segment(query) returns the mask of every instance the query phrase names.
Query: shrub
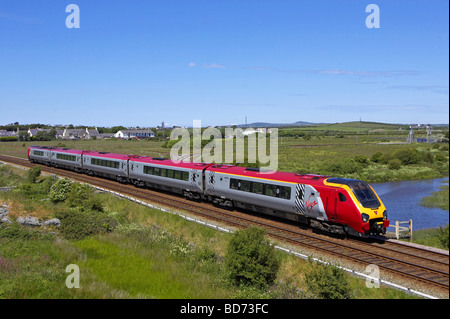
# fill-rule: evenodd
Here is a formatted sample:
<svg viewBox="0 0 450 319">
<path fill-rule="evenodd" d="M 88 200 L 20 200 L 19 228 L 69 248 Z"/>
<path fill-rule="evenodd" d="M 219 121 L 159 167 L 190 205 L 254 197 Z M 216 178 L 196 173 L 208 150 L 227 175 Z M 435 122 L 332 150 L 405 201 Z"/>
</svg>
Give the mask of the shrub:
<svg viewBox="0 0 450 319">
<path fill-rule="evenodd" d="M 60 179 L 53 184 L 50 189 L 49 198 L 52 202 L 56 203 L 58 202 L 62 202 L 66 200 L 67 196 L 71 189 L 71 182 L 69 179 L 65 178 L 64 179 Z"/>
<path fill-rule="evenodd" d="M 389 161 L 395 157 L 392 154 L 388 153 L 381 155 L 380 162 L 383 164 L 388 164 Z"/>
<path fill-rule="evenodd" d="M 448 224 L 444 227 L 440 226 L 439 229 L 439 240 L 443 246 L 447 249 L 449 249 L 449 224 Z"/>
<path fill-rule="evenodd" d="M 437 153 L 439 154 L 436 154 L 435 158 L 434 158 L 436 162 L 442 162 L 442 163 L 447 161 L 447 157 L 443 154 L 441 153 Z"/>
<path fill-rule="evenodd" d="M 422 160 L 427 163 L 432 163 L 430 164 L 434 163 L 434 159 L 435 159 L 434 155 L 429 151 L 422 153 Z"/>
<path fill-rule="evenodd" d="M 308 287 L 311 292 L 321 298 L 328 299 L 346 299 L 350 298 L 350 288 L 346 277 L 344 271 L 335 266 L 327 265 L 310 260 L 311 266 L 311 270 L 305 273 L 305 276 Z"/>
<path fill-rule="evenodd" d="M 379 151 L 377 152 L 372 155 L 370 160 L 375 163 L 380 163 L 382 161 L 383 153 Z"/>
<path fill-rule="evenodd" d="M 42 168 L 40 167 L 42 166 L 36 166 L 28 170 L 27 175 L 27 181 L 31 183 L 36 183 L 37 179 L 40 177 Z"/>
<path fill-rule="evenodd" d="M 407 150 L 403 150 L 397 151 L 394 155 L 394 157 L 400 159 L 402 163 L 402 164 L 407 165 L 414 164 L 418 164 L 420 161 L 420 154 L 417 150 L 413 149 L 409 149 Z"/>
<path fill-rule="evenodd" d="M 86 184 L 72 183 L 70 189 L 70 190 L 67 194 L 66 199 L 66 203 L 71 207 L 78 207 L 84 210 L 91 210 L 100 212 L 104 211 L 102 203 L 98 197 L 94 196 L 92 187 Z"/>
<path fill-rule="evenodd" d="M 228 277 L 233 284 L 240 285 L 249 285 L 257 287 L 264 287 L 273 283 L 275 279 L 280 266 L 280 261 L 274 247 L 270 244 L 269 240 L 264 237 L 265 230 L 254 227 L 250 227 L 247 229 L 238 231 L 234 233 L 228 245 L 225 257 L 225 261 Z"/>
<path fill-rule="evenodd" d="M 367 166 L 369 164 L 369 160 L 368 157 L 367 157 L 363 155 L 358 155 L 354 157 L 354 161 L 357 163 L 364 165 L 362 166 Z"/>
<path fill-rule="evenodd" d="M 396 170 L 400 169 L 402 165 L 402 161 L 400 159 L 394 158 L 395 159 L 391 159 L 388 163 L 388 168 L 391 170 Z"/>
<path fill-rule="evenodd" d="M 117 227 L 118 223 L 113 217 L 101 212 L 91 211 L 72 210 L 55 213 L 55 216 L 61 221 L 60 230 L 65 239 L 79 240 L 92 235 L 104 232 L 111 232 Z"/>
<path fill-rule="evenodd" d="M 341 161 L 333 163 L 329 165 L 328 169 L 331 173 L 339 175 L 347 174 L 351 174 L 355 173 L 359 170 L 360 170 L 362 165 L 351 159 L 345 159 Z"/>
</svg>

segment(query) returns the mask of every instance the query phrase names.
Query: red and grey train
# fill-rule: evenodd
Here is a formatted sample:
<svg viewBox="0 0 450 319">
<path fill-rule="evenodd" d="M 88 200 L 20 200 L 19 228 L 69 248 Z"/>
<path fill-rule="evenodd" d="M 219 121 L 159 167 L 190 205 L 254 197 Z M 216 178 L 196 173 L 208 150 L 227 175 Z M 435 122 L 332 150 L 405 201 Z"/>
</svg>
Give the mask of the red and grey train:
<svg viewBox="0 0 450 319">
<path fill-rule="evenodd" d="M 206 163 L 177 163 L 165 158 L 155 158 L 144 156 L 116 154 L 107 152 L 86 151 L 55 147 L 31 146 L 28 151 L 28 157 L 31 162 L 72 170 L 82 173 L 113 179 L 123 183 L 131 183 L 140 187 L 154 188 L 180 194 L 188 198 L 212 202 L 216 205 L 231 209 L 240 208 L 285 219 L 306 223 L 314 228 L 333 233 L 364 237 L 374 234 L 384 234 L 389 223 L 385 206 L 371 186 L 360 180 L 305 174 L 299 174 L 283 172 L 263 172 L 255 168 L 247 168 L 230 165 Z"/>
</svg>

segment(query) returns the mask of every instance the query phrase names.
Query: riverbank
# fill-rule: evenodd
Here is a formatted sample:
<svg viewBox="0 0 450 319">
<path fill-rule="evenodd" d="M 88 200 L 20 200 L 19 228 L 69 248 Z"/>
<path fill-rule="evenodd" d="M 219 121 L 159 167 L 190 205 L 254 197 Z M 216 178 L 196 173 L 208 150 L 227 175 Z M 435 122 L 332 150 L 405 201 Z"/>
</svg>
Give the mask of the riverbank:
<svg viewBox="0 0 450 319">
<path fill-rule="evenodd" d="M 421 230 L 413 231 L 413 241 L 411 242 L 418 244 L 426 246 L 433 247 L 441 249 L 448 251 L 449 249 L 449 226 L 448 223 L 445 227 L 426 229 Z M 406 238 L 404 241 L 408 241 Z"/>
<path fill-rule="evenodd" d="M 440 191 L 433 192 L 433 194 L 429 196 L 423 198 L 421 202 L 421 205 L 427 207 L 436 207 L 449 211 L 449 185 L 443 185 L 441 186 L 440 187 Z M 443 183 L 449 183 L 448 179 L 447 181 L 443 181 Z"/>
</svg>

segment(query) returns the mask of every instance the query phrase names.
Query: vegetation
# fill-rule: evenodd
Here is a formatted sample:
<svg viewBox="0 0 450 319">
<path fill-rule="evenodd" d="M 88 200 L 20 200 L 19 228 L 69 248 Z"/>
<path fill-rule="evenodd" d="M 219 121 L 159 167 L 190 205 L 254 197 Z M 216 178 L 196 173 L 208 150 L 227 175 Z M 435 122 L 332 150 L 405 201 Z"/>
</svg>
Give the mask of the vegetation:
<svg viewBox="0 0 450 319">
<path fill-rule="evenodd" d="M 449 187 L 448 185 L 444 185 L 440 187 L 441 191 L 434 192 L 431 196 L 425 197 L 422 199 L 421 204 L 422 205 L 426 207 L 438 207 L 444 210 L 449 210 Z"/>
<path fill-rule="evenodd" d="M 240 230 L 235 233 L 230 240 L 226 253 L 225 258 L 228 277 L 233 284 L 240 285 L 248 285 L 255 286 L 262 288 L 269 286 L 275 281 L 280 264 L 280 262 L 274 248 L 264 236 L 265 230 L 254 227 L 244 230 Z"/>
<path fill-rule="evenodd" d="M 406 144 L 405 140 L 409 133 L 408 127 L 400 125 L 366 122 L 351 122 L 349 123 L 325 124 L 312 126 L 279 128 L 278 135 L 278 170 L 290 172 L 319 174 L 362 179 L 368 182 L 378 182 L 433 178 L 448 176 L 449 149 L 448 142 L 448 128 L 444 128 L 434 131 L 435 139 L 442 142 L 433 144 L 423 143 L 416 143 Z M 161 138 L 128 141 L 112 139 L 107 140 L 49 141 L 25 141 L 5 143 L 0 143 L 0 154 L 16 156 L 26 158 L 27 154 L 27 149 L 31 144 L 59 146 L 81 149 L 94 150 L 159 157 L 170 157 L 170 149 L 178 140 L 169 141 L 163 136 L 170 136 L 169 130 L 157 130 L 155 134 Z M 263 167 L 268 164 L 263 162 L 251 163 L 248 159 L 248 151 L 258 151 L 246 142 L 244 152 L 244 162 L 237 162 L 234 155 L 231 163 L 248 167 Z M 214 143 L 222 143 L 222 148 L 225 154 L 226 146 L 225 139 L 217 139 Z M 426 137 L 426 130 L 420 130 L 415 132 L 417 137 Z M 210 143 L 210 139 L 201 142 L 202 148 Z M 269 156 L 269 139 L 267 139 L 266 148 Z M 232 152 L 236 154 L 236 146 L 234 141 Z M 191 138 L 190 142 L 191 150 L 193 142 Z M 226 159 L 223 155 L 222 162 Z M 246 136 L 244 140 L 249 141 Z"/>
<path fill-rule="evenodd" d="M 415 243 L 447 250 L 449 249 L 449 224 L 443 227 L 441 226 L 436 229 L 427 229 L 415 231 L 413 233 L 413 242 Z"/>
<path fill-rule="evenodd" d="M 333 265 L 329 266 L 321 263 L 310 260 L 311 266 L 311 270 L 305 274 L 307 284 L 310 290 L 317 296 L 324 299 L 348 299 L 351 295 L 348 279 L 343 270 Z"/>
</svg>

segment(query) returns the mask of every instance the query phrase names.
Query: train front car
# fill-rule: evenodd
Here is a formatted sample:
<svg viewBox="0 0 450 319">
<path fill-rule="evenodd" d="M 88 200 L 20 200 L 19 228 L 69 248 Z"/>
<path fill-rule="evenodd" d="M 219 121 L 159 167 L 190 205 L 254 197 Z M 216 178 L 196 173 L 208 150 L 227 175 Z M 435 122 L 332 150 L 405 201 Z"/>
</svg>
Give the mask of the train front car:
<svg viewBox="0 0 450 319">
<path fill-rule="evenodd" d="M 334 204 L 328 213 L 335 214 L 336 218 L 343 221 L 348 227 L 347 232 L 351 235 L 362 237 L 373 235 L 385 234 L 386 230 L 389 224 L 386 208 L 372 187 L 365 182 L 360 180 L 341 178 L 329 178 L 323 182 L 324 184 L 333 188 L 336 194 Z"/>
</svg>

